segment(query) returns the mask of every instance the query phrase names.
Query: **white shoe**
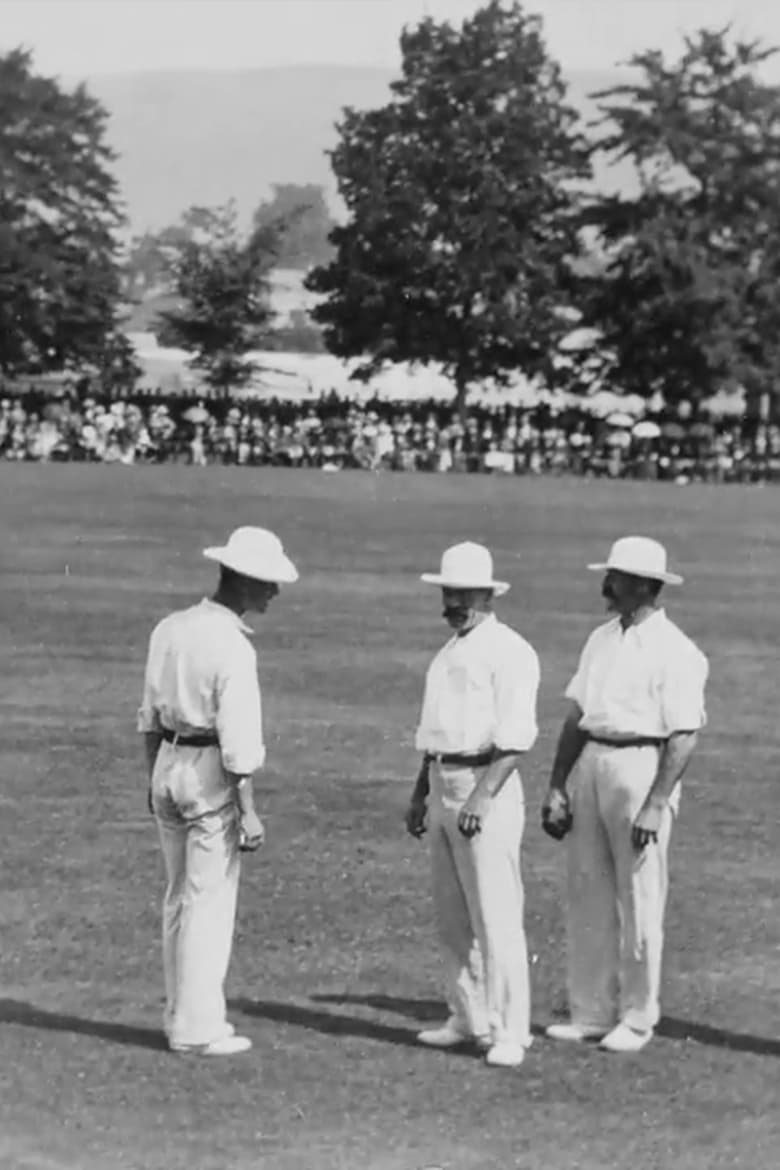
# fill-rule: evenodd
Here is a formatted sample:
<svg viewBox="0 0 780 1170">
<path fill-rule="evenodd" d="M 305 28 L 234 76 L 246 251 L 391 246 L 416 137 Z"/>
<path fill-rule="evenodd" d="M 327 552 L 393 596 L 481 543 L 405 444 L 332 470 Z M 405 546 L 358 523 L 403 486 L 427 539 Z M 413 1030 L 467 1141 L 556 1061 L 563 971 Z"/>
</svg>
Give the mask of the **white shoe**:
<svg viewBox="0 0 780 1170">
<path fill-rule="evenodd" d="M 188 1045 L 170 1044 L 171 1050 L 181 1054 L 191 1054 L 201 1056 L 230 1056 L 242 1053 L 251 1049 L 252 1041 L 247 1037 L 232 1034 L 203 1045 Z"/>
<path fill-rule="evenodd" d="M 454 1020 L 450 1019 L 444 1024 L 438 1027 L 424 1030 L 417 1034 L 418 1042 L 427 1046 L 439 1048 L 449 1048 L 472 1041 L 474 1038 L 457 1025 Z"/>
<path fill-rule="evenodd" d="M 604 1050 L 616 1053 L 633 1053 L 641 1051 L 647 1044 L 653 1036 L 653 1030 L 639 1031 L 624 1023 L 620 1023 L 602 1039 L 599 1047 Z"/>
<path fill-rule="evenodd" d="M 226 1022 L 223 1037 L 231 1037 L 235 1035 L 235 1028 L 233 1024 Z M 169 1024 L 166 1023 L 163 1030 L 170 1047 L 174 1047 L 171 1044 L 171 1030 Z M 192 1046 L 183 1046 L 179 1045 L 176 1050 L 178 1050 L 184 1047 L 188 1048 Z"/>
<path fill-rule="evenodd" d="M 581 1025 L 573 1023 L 562 1023 L 549 1025 L 545 1031 L 546 1036 L 554 1040 L 578 1043 L 591 1039 L 602 1039 L 607 1034 L 608 1029 L 595 1026 Z"/>
<path fill-rule="evenodd" d="M 496 1067 L 517 1067 L 522 1064 L 525 1056 L 525 1050 L 523 1046 L 509 1041 L 503 1041 L 495 1044 L 487 1051 L 485 1059 L 488 1065 Z"/>
</svg>

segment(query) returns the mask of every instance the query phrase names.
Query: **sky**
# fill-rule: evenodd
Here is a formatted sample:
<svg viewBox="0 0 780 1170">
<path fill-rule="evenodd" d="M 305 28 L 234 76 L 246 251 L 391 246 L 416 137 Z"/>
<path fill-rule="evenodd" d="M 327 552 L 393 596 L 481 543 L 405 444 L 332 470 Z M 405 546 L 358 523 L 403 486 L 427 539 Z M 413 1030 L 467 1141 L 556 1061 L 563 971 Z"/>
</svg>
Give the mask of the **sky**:
<svg viewBox="0 0 780 1170">
<path fill-rule="evenodd" d="M 402 26 L 428 16 L 458 24 L 480 6 L 480 0 L 0 0 L 0 53 L 21 44 L 33 50 L 35 69 L 70 79 L 99 74 L 187 68 L 244 68 L 317 63 L 398 66 L 398 37 Z M 543 16 L 548 47 L 566 69 L 610 68 L 649 46 L 676 56 L 683 33 L 733 22 L 736 31 L 780 46 L 780 4 L 775 0 L 528 0 L 526 8 Z M 780 82 L 780 59 L 767 71 Z"/>
</svg>

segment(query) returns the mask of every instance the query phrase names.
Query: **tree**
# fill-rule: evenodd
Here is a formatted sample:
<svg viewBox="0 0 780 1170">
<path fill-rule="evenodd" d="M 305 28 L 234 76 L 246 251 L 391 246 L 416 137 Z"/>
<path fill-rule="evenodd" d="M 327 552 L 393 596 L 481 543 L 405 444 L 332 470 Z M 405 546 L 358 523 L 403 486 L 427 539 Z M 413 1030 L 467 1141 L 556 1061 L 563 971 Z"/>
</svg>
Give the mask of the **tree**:
<svg viewBox="0 0 780 1170">
<path fill-rule="evenodd" d="M 174 287 L 181 304 L 160 314 L 163 344 L 177 345 L 195 354 L 190 364 L 203 372 L 208 384 L 225 394 L 251 381 L 257 367 L 246 355 L 265 344 L 271 333 L 273 315 L 269 301 L 269 274 L 277 260 L 278 226 L 254 228 L 245 239 L 239 234 L 235 204 L 229 203 L 214 209 L 198 209 L 201 213 L 199 228 L 180 244 L 172 263 Z"/>
<path fill-rule="evenodd" d="M 255 213 L 254 222 L 255 227 L 271 227 L 278 224 L 284 225 L 281 231 L 278 261 L 280 267 L 301 270 L 326 263 L 332 257 L 333 249 L 329 241 L 329 233 L 336 224 L 328 208 L 322 186 L 312 184 L 301 185 L 287 183 L 273 185 L 272 199 L 260 203 Z"/>
<path fill-rule="evenodd" d="M 172 266 L 181 248 L 196 236 L 210 231 L 214 213 L 212 209 L 194 206 L 184 212 L 179 221 L 157 232 L 146 232 L 132 239 L 123 268 L 124 284 L 128 295 L 135 299 L 149 295 L 169 292 L 172 284 Z"/>
<path fill-rule="evenodd" d="M 363 358 L 359 373 L 367 377 L 385 362 L 439 363 L 455 382 L 461 416 L 470 384 L 484 379 L 504 380 L 513 370 L 556 377 L 551 355 L 559 339 L 570 327 L 557 311 L 567 295 L 570 258 L 578 252 L 576 183 L 589 175 L 588 148 L 576 129 L 577 114 L 567 106 L 560 70 L 547 53 L 538 16 L 526 15 L 518 2 L 506 7 L 494 0 L 457 28 L 428 19 L 401 34 L 402 78 L 391 85 L 392 99 L 384 108 L 363 112 L 346 109 L 331 162 L 349 218 L 330 233 L 337 252 L 333 262 L 312 272 L 306 286 L 327 298 L 312 314 L 324 327 L 326 345 L 337 356 Z"/>
<path fill-rule="evenodd" d="M 134 347 L 124 333 L 115 332 L 107 336 L 103 348 L 97 357 L 98 379 L 102 392 L 110 396 L 124 395 L 131 392 L 144 371 L 136 359 Z"/>
<path fill-rule="evenodd" d="M 686 38 L 683 57 L 670 65 L 659 51 L 642 52 L 629 62 L 639 74 L 637 81 L 595 94 L 603 117 L 599 146 L 611 159 L 631 159 L 638 175 L 637 194 L 597 198 L 586 216 L 599 232 L 609 257 L 605 272 L 583 282 L 585 323 L 602 329 L 606 346 L 616 354 L 611 377 L 624 389 L 649 396 L 660 390 L 667 400 L 703 398 L 720 388 L 744 385 L 755 397 L 780 380 L 780 89 L 762 83 L 757 69 L 772 53 L 758 43 L 731 42 L 728 28 Z"/>
<path fill-rule="evenodd" d="M 105 141 L 106 112 L 82 85 L 68 93 L 56 81 L 34 74 L 30 55 L 18 48 L 0 57 L 0 370 L 7 374 L 48 371 L 98 362 L 116 334 L 120 291 L 117 231 L 123 220 L 111 167 L 115 157 Z"/>
</svg>

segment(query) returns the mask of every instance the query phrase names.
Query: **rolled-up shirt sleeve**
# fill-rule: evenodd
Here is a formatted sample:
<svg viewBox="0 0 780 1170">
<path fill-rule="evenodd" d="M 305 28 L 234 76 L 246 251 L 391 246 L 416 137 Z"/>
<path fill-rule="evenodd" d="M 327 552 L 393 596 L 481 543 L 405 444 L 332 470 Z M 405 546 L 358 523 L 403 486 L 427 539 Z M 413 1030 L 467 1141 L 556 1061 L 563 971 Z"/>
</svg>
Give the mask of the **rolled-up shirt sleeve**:
<svg viewBox="0 0 780 1170">
<path fill-rule="evenodd" d="M 521 646 L 504 652 L 495 670 L 493 678 L 496 719 L 494 739 L 494 746 L 501 751 L 517 750 L 522 751 L 530 750 L 538 736 L 537 709 L 537 697 L 540 680 L 540 669 L 538 655 L 529 645 Z"/>
<path fill-rule="evenodd" d="M 427 747 L 427 729 L 425 719 L 425 704 L 423 703 L 414 739 L 415 748 L 419 751 L 425 751 Z"/>
<path fill-rule="evenodd" d="M 593 635 L 591 635 L 586 642 L 581 653 L 577 669 L 566 688 L 565 697 L 577 703 L 581 710 L 585 710 L 586 704 L 587 683 L 591 654 Z"/>
<path fill-rule="evenodd" d="M 664 672 L 661 691 L 661 712 L 666 735 L 687 731 L 696 731 L 706 726 L 705 688 L 709 671 L 708 659 L 692 644 L 687 651 L 675 657 Z"/>
<path fill-rule="evenodd" d="M 257 675 L 256 655 L 250 644 L 242 640 L 235 648 L 218 679 L 216 702 L 216 722 L 223 764 L 226 770 L 241 775 L 249 775 L 264 765 L 266 754 L 263 737 L 261 692 Z"/>
<path fill-rule="evenodd" d="M 420 711 L 420 715 L 415 736 L 415 746 L 417 750 L 424 751 L 428 749 L 431 737 L 432 709 L 432 702 L 434 687 L 433 678 L 435 667 L 435 659 L 426 675 L 423 698 Z"/>
<path fill-rule="evenodd" d="M 154 680 L 158 671 L 157 659 L 158 655 L 157 642 L 158 642 L 156 629 L 152 634 L 149 641 L 141 702 L 137 712 L 136 728 L 139 733 L 149 733 L 161 731 L 161 724 L 156 704 L 156 688 Z"/>
</svg>

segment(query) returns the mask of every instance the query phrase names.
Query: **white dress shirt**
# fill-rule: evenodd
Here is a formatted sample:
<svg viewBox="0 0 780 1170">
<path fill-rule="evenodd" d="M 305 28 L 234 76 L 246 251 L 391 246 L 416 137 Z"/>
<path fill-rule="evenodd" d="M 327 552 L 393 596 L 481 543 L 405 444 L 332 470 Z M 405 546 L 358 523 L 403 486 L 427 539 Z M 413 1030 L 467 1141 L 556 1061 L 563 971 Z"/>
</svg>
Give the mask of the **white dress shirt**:
<svg viewBox="0 0 780 1170">
<path fill-rule="evenodd" d="M 531 749 L 537 737 L 536 701 L 540 678 L 539 659 L 532 646 L 516 632 L 490 615 L 463 636 L 453 636 L 435 656 L 427 672 L 421 715 L 415 741 L 418 750 L 434 753 L 475 753 L 492 748 L 523 751 Z"/>
<path fill-rule="evenodd" d="M 184 735 L 214 731 L 218 738 L 224 769 L 247 776 L 262 766 L 265 759 L 261 699 L 255 650 L 245 635 L 251 631 L 230 608 L 204 598 L 200 603 L 164 618 L 153 630 L 149 645 L 142 701 L 138 714 L 138 730 L 142 732 L 158 731 L 165 728 Z"/>
<path fill-rule="evenodd" d="M 589 637 L 582 652 L 578 668 L 566 691 L 566 696 L 578 704 L 583 713 L 579 726 L 595 736 L 615 739 L 641 737 L 665 739 L 678 731 L 694 731 L 704 726 L 706 719 L 704 691 L 709 669 L 707 658 L 689 638 L 659 609 L 639 624 L 623 630 L 618 617 L 598 627 Z"/>
</svg>

